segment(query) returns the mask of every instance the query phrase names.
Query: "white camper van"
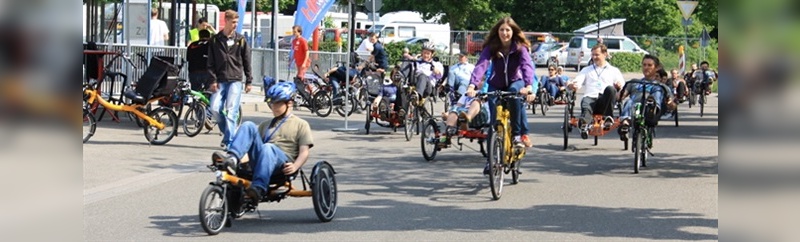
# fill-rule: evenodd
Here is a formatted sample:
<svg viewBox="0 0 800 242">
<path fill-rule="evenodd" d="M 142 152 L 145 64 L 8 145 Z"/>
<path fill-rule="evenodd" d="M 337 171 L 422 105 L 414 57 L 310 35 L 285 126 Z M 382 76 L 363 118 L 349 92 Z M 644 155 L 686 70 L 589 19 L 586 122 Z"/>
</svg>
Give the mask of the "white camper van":
<svg viewBox="0 0 800 242">
<path fill-rule="evenodd" d="M 369 32 L 379 32 L 381 41 L 385 43 L 406 40 L 410 38 L 427 38 L 437 45 L 450 46 L 450 27 L 449 23 L 445 24 L 438 24 L 438 18 L 426 20 L 423 19 L 421 14 L 417 12 L 405 11 L 396 12 L 388 13 L 380 17 L 380 21 L 375 23 L 375 25 L 369 28 Z"/>
</svg>

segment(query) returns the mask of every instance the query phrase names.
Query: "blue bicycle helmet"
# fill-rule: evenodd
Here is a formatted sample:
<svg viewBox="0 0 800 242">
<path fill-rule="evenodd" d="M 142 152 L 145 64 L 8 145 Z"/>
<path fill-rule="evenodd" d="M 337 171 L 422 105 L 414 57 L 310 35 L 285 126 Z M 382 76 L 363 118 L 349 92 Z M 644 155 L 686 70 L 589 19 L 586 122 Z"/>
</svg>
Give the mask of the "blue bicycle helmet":
<svg viewBox="0 0 800 242">
<path fill-rule="evenodd" d="M 293 99 L 296 92 L 296 85 L 292 82 L 285 81 L 283 82 L 279 82 L 271 87 L 269 89 L 266 94 L 267 98 L 269 98 L 271 102 L 276 102 L 289 101 Z"/>
</svg>

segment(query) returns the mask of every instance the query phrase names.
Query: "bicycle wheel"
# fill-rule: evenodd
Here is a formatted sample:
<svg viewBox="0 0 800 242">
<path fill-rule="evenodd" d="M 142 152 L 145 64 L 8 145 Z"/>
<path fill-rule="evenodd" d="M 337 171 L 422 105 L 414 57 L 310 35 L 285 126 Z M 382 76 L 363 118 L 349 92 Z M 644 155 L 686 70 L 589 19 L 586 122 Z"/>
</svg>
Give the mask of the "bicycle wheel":
<svg viewBox="0 0 800 242">
<path fill-rule="evenodd" d="M 563 138 L 563 149 L 567 151 L 568 145 L 569 133 L 571 129 L 570 118 L 571 120 L 570 113 L 570 109 L 569 105 L 565 105 L 564 117 L 562 126 Z"/>
<path fill-rule="evenodd" d="M 358 108 L 363 111 L 364 111 L 368 110 L 369 106 L 368 104 L 368 100 L 367 100 L 369 96 L 368 91 L 366 88 L 362 87 L 358 89 L 357 94 L 357 100 Z"/>
<path fill-rule="evenodd" d="M 350 116 L 355 110 L 356 108 L 356 101 L 355 97 L 351 96 L 350 95 L 346 102 L 341 104 L 335 105 L 336 107 L 335 109 L 338 114 L 342 117 Z"/>
<path fill-rule="evenodd" d="M 540 97 L 540 104 L 541 112 L 543 116 L 546 116 L 546 113 L 549 109 L 549 102 L 550 102 L 548 94 L 544 92 L 541 92 Z"/>
<path fill-rule="evenodd" d="M 700 117 L 703 117 L 704 113 L 704 107 L 706 103 L 706 97 L 705 93 L 701 94 L 700 93 L 700 98 L 699 102 L 700 108 Z"/>
<path fill-rule="evenodd" d="M 210 235 L 215 235 L 219 233 L 228 220 L 228 202 L 223 190 L 220 186 L 210 185 L 203 191 L 199 205 L 199 218 L 203 229 Z"/>
<path fill-rule="evenodd" d="M 311 177 L 312 202 L 313 202 L 315 212 L 318 218 L 322 222 L 328 222 L 332 220 L 335 215 L 337 207 L 337 186 L 334 174 L 335 173 L 332 167 L 326 162 L 321 162 L 314 168 L 316 168 Z"/>
<path fill-rule="evenodd" d="M 366 116 L 366 120 L 364 128 L 365 130 L 365 134 L 367 134 L 368 135 L 370 131 L 370 127 L 372 120 L 371 112 L 367 112 L 365 116 Z"/>
<path fill-rule="evenodd" d="M 673 112 L 673 116 L 675 123 L 675 127 L 679 127 L 679 113 L 677 107 L 676 108 Z"/>
<path fill-rule="evenodd" d="M 133 119 L 137 125 L 137 127 L 144 128 L 146 123 L 146 122 L 131 112 L 127 112 L 128 116 L 129 114 L 129 119 Z M 138 108 L 141 112 L 146 114 L 151 112 L 152 110 L 152 106 L 151 104 L 147 104 L 146 106 Z"/>
<path fill-rule="evenodd" d="M 144 134 L 146 139 L 152 144 L 157 145 L 162 145 L 167 143 L 177 134 L 178 128 L 178 119 L 175 113 L 172 109 L 164 107 L 160 107 L 151 111 L 148 116 L 165 125 L 164 129 L 159 129 L 153 126 L 149 123 L 145 122 Z"/>
<path fill-rule="evenodd" d="M 638 174 L 639 172 L 642 161 L 642 154 L 644 146 L 644 142 L 643 135 L 640 133 L 638 125 L 635 125 L 634 129 L 633 130 L 632 151 L 634 155 L 634 164 L 633 162 L 634 169 L 634 173 Z"/>
<path fill-rule="evenodd" d="M 429 119 L 426 123 L 423 130 L 420 135 L 421 146 L 423 157 L 428 161 L 433 161 L 437 153 L 438 149 L 437 149 L 439 141 L 439 129 L 437 124 L 433 119 Z"/>
<path fill-rule="evenodd" d="M 416 108 L 412 106 L 413 107 L 409 107 L 409 109 L 404 120 L 404 134 L 407 141 L 410 141 L 414 134 L 414 126 L 416 122 L 417 116 L 418 114 Z"/>
<path fill-rule="evenodd" d="M 512 179 L 511 184 L 518 184 L 519 182 L 519 177 L 520 173 L 519 168 L 521 161 L 522 160 L 520 160 L 513 162 L 511 165 L 510 171 L 512 176 Z"/>
<path fill-rule="evenodd" d="M 183 130 L 185 134 L 189 137 L 193 137 L 197 135 L 201 132 L 204 127 L 206 119 L 205 114 L 205 105 L 200 102 L 195 102 L 190 105 L 189 109 L 185 112 L 182 123 Z"/>
<path fill-rule="evenodd" d="M 86 143 L 94 134 L 96 130 L 96 120 L 94 116 L 88 109 L 84 108 L 83 111 L 83 143 Z"/>
<path fill-rule="evenodd" d="M 326 91 L 319 91 L 314 94 L 313 101 L 311 106 L 313 106 L 318 117 L 327 117 L 332 111 L 332 101 L 330 97 Z"/>
<path fill-rule="evenodd" d="M 505 156 L 503 131 L 505 133 L 503 126 L 498 125 L 497 129 L 491 133 L 490 137 L 488 165 L 489 165 L 489 182 L 493 199 L 496 200 L 500 199 L 502 193 L 504 172 L 503 171 L 503 160 Z"/>
</svg>

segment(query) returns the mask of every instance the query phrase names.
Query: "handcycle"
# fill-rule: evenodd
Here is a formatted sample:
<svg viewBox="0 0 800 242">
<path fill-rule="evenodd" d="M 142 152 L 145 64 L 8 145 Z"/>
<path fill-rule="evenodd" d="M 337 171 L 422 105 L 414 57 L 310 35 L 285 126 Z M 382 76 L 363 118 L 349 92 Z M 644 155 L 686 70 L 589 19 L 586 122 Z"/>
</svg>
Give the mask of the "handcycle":
<svg viewBox="0 0 800 242">
<path fill-rule="evenodd" d="M 431 94 L 428 98 L 422 98 L 422 94 L 418 93 L 416 89 L 417 76 L 416 71 L 419 63 L 431 63 L 420 60 L 401 60 L 400 62 L 409 63 L 404 67 L 400 67 L 400 65 L 396 65 L 397 72 L 393 72 L 401 81 L 402 79 L 404 84 L 401 93 L 398 93 L 398 96 L 402 95 L 406 96 L 402 105 L 406 110 L 404 125 L 404 132 L 406 140 L 410 141 L 414 134 L 419 134 L 423 120 L 431 119 L 434 112 L 434 105 L 436 93 Z M 426 102 L 430 105 L 430 113 L 425 106 Z M 434 87 L 430 87 L 435 93 L 436 88 Z M 408 73 L 404 72 L 408 68 Z M 430 68 L 434 68 L 432 64 Z"/>
<path fill-rule="evenodd" d="M 707 102 L 707 90 L 710 90 L 710 87 L 714 81 L 710 80 L 706 81 L 700 80 L 695 80 L 690 91 L 690 108 L 692 103 L 696 100 L 700 108 L 700 117 L 703 117 L 704 113 L 704 107 Z"/>
<path fill-rule="evenodd" d="M 139 82 L 136 90 L 129 90 L 124 93 L 125 97 L 132 100 L 132 104 L 113 104 L 107 101 L 102 97 L 98 88 L 98 81 L 92 80 L 83 86 L 84 90 L 84 98 L 87 104 L 91 105 L 96 102 L 108 110 L 128 112 L 133 114 L 140 119 L 144 121 L 144 135 L 148 142 L 155 145 L 162 145 L 167 143 L 177 134 L 178 124 L 178 119 L 176 114 L 171 108 L 163 107 L 159 107 L 144 113 L 144 107 L 148 104 L 171 94 L 174 90 L 170 89 L 168 82 L 176 82 L 178 78 L 177 73 L 180 67 L 172 64 L 164 59 L 171 59 L 168 57 L 162 57 L 154 56 L 149 66 Z M 90 118 L 85 114 L 91 112 L 84 112 L 84 119 Z M 83 138 L 88 142 L 88 138 Z"/>
<path fill-rule="evenodd" d="M 320 87 L 329 95 L 328 99 L 332 99 L 331 104 L 338 114 L 343 117 L 351 115 L 357 108 L 357 102 L 358 89 L 355 85 L 355 83 L 351 81 L 351 85 L 344 85 L 340 84 L 340 90 L 336 93 L 334 93 L 332 79 L 331 79 L 323 74 L 318 63 L 314 63 L 311 69 L 313 74 L 318 78 L 322 80 L 327 84 Z M 337 61 L 337 67 L 345 66 L 343 65 L 347 62 Z M 352 78 L 358 78 L 357 74 L 356 76 L 349 76 Z M 326 100 L 318 100 L 318 102 L 323 102 Z M 342 76 L 340 79 L 344 79 Z M 336 80 L 342 82 L 342 80 Z M 315 98 L 319 96 L 315 96 Z"/>
<path fill-rule="evenodd" d="M 319 77 L 311 75 L 313 76 L 307 76 L 303 79 L 295 78 L 294 81 L 297 87 L 298 95 L 295 95 L 295 110 L 298 106 L 308 108 L 313 113 L 320 117 L 327 117 L 333 110 L 332 100 L 327 91 L 323 88 L 325 85 Z"/>
<path fill-rule="evenodd" d="M 551 95 L 545 87 L 540 83 L 540 86 L 537 90 L 534 101 L 529 104 L 532 114 L 536 114 L 536 106 L 539 105 L 540 110 L 543 116 L 546 116 L 546 112 L 550 110 L 550 103 L 553 103 L 555 105 L 560 105 L 567 104 L 566 92 L 564 87 L 561 88 L 558 93 L 555 97 Z"/>
<path fill-rule="evenodd" d="M 526 155 L 526 149 L 513 146 L 513 136 L 509 121 L 511 117 L 510 110 L 508 106 L 511 99 L 524 99 L 518 92 L 498 91 L 477 94 L 481 99 L 494 98 L 498 99 L 496 107 L 496 118 L 490 126 L 488 137 L 489 142 L 488 147 L 489 182 L 491 189 L 493 199 L 496 200 L 500 199 L 504 182 L 504 174 L 511 173 L 512 179 L 510 184 L 517 184 L 519 181 L 521 159 Z M 526 110 L 518 110 L 522 112 Z"/>
<path fill-rule="evenodd" d="M 648 155 L 653 156 L 650 150 L 653 146 L 653 138 L 655 135 L 655 129 L 661 116 L 661 107 L 658 107 L 654 99 L 649 92 L 643 91 L 644 95 L 639 102 L 634 104 L 632 115 L 632 131 L 631 135 L 632 141 L 632 147 L 631 149 L 634 154 L 634 173 L 639 173 L 640 167 L 646 167 L 646 160 Z M 626 86 L 632 83 L 639 84 L 639 88 L 647 91 L 649 87 L 661 88 L 665 95 L 669 90 L 658 84 L 645 81 L 635 80 L 626 82 Z M 663 97 L 662 101 L 666 101 L 667 97 Z M 626 90 L 624 87 L 622 90 Z M 677 127 L 677 118 L 676 125 Z"/>
<path fill-rule="evenodd" d="M 370 133 L 371 124 L 374 120 L 376 124 L 382 127 L 388 127 L 392 129 L 392 132 L 396 132 L 398 127 L 401 127 L 405 125 L 405 120 L 406 112 L 403 110 L 395 111 L 387 98 L 382 98 L 376 110 L 370 109 L 366 116 L 365 129 L 366 134 Z M 378 73 L 372 72 L 363 77 L 366 84 L 367 97 L 366 100 L 366 106 L 370 107 L 380 93 L 381 88 L 383 88 L 383 81 L 381 75 Z M 397 96 L 401 95 L 398 91 Z"/>
<path fill-rule="evenodd" d="M 575 97 L 575 92 L 566 88 L 565 93 L 566 102 L 564 114 L 563 123 L 561 127 L 563 132 L 563 149 L 567 150 L 568 146 L 569 134 L 573 128 L 578 128 L 578 117 L 574 117 Z M 619 118 L 615 118 L 611 127 L 606 129 L 603 126 L 605 116 L 601 114 L 593 114 L 591 122 L 591 127 L 588 131 L 588 135 L 594 137 L 594 146 L 598 145 L 598 137 L 603 136 L 615 129 L 621 125 L 621 121 Z M 624 150 L 628 149 L 628 139 L 621 137 L 624 144 Z M 616 107 L 620 107 L 617 103 Z"/>
<path fill-rule="evenodd" d="M 436 118 L 428 118 L 420 134 L 421 148 L 423 156 L 427 161 L 433 161 L 438 151 L 446 148 L 450 148 L 452 144 L 446 141 L 453 139 L 447 133 L 442 132 Z M 488 131 L 491 127 L 490 124 L 478 124 L 474 118 L 468 125 L 467 123 L 468 130 L 463 130 L 459 129 L 455 134 L 456 142 L 458 150 L 463 150 L 463 146 L 462 139 L 466 139 L 473 143 L 476 139 L 480 148 L 480 152 L 484 157 L 488 157 L 486 140 L 487 138 Z M 459 117 L 456 123 L 456 127 L 460 127 L 467 122 L 464 118 Z"/>
<path fill-rule="evenodd" d="M 222 231 L 223 227 L 231 227 L 234 219 L 242 217 L 245 213 L 258 212 L 257 204 L 263 202 L 279 202 L 288 197 L 311 197 L 315 212 L 319 220 L 323 222 L 330 222 L 334 217 L 337 209 L 338 195 L 334 168 L 326 161 L 319 161 L 313 167 L 310 176 L 306 176 L 302 169 L 291 175 L 286 175 L 277 170 L 272 176 L 269 183 L 269 193 L 255 203 L 251 197 L 246 196 L 245 190 L 251 185 L 252 173 L 249 164 L 241 163 L 236 167 L 236 174 L 232 173 L 220 165 L 207 165 L 209 169 L 215 173 L 215 180 L 209 183 L 203 192 L 199 204 L 199 217 L 203 230 L 210 235 L 215 235 Z M 302 189 L 298 189 L 291 183 L 299 176 L 302 183 Z"/>
</svg>

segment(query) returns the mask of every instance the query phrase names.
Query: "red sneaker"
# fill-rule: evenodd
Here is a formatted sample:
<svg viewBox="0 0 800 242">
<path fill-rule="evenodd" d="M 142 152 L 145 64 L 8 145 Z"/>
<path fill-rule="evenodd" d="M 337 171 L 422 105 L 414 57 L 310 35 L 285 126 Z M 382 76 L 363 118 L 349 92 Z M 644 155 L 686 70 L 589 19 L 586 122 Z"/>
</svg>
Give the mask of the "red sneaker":
<svg viewBox="0 0 800 242">
<path fill-rule="evenodd" d="M 532 142 L 530 140 L 528 135 L 526 134 L 524 135 L 522 135 L 521 138 L 522 143 L 528 148 L 532 147 Z"/>
</svg>

